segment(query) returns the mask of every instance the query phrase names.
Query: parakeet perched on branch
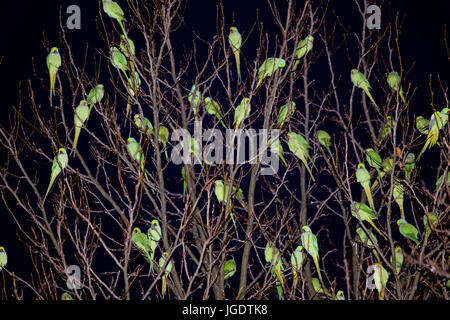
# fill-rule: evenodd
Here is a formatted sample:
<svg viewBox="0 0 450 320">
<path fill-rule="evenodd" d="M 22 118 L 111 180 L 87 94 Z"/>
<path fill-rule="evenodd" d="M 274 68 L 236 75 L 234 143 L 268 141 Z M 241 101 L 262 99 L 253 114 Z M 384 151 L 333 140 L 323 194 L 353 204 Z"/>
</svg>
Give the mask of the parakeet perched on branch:
<svg viewBox="0 0 450 320">
<path fill-rule="evenodd" d="M 238 78 L 238 83 L 242 82 L 241 81 L 240 62 L 240 50 L 242 43 L 242 39 L 241 35 L 236 27 L 235 28 L 234 26 L 230 28 L 230 32 L 228 37 L 229 43 L 232 49 L 233 53 L 235 57 L 237 70 Z"/>
<path fill-rule="evenodd" d="M 281 290 L 285 290 L 283 289 L 285 288 L 284 284 L 284 281 L 282 273 L 284 269 L 283 262 L 282 264 L 281 254 L 280 252 L 270 240 L 266 245 L 264 253 L 265 253 L 265 261 L 271 264 L 271 268 L 275 274 L 278 281 L 281 285 Z M 282 295 L 282 291 L 281 292 Z"/>
<path fill-rule="evenodd" d="M 236 108 L 234 114 L 234 120 L 233 124 L 234 124 L 235 131 L 239 128 L 240 124 L 250 115 L 251 109 L 250 99 L 248 98 L 243 98 L 240 103 Z"/>
<path fill-rule="evenodd" d="M 401 98 L 404 104 L 406 104 L 406 100 L 403 94 L 403 92 L 401 84 L 401 80 L 399 74 L 395 71 L 393 71 L 389 73 L 387 77 L 387 81 L 392 90 L 397 91 L 398 91 Z"/>
<path fill-rule="evenodd" d="M 142 122 L 140 115 L 139 114 L 135 114 L 134 117 L 134 122 L 137 128 L 143 132 L 149 137 L 153 134 L 154 129 L 152 124 L 148 118 L 146 117 L 145 116 Z"/>
<path fill-rule="evenodd" d="M 8 259 L 7 254 L 4 248 L 5 247 L 0 247 L 0 271 L 6 266 Z"/>
<path fill-rule="evenodd" d="M 426 135 L 429 133 L 429 129 L 430 121 L 421 116 L 417 116 L 415 120 L 416 126 L 416 128 L 421 134 Z"/>
<path fill-rule="evenodd" d="M 169 130 L 168 128 L 164 126 L 160 126 L 158 134 L 159 141 L 163 144 L 164 151 L 165 153 L 166 159 L 168 159 L 168 156 L 166 146 L 169 139 Z"/>
<path fill-rule="evenodd" d="M 288 135 L 288 146 L 291 152 L 295 155 L 302 161 L 309 173 L 313 181 L 315 181 L 312 172 L 309 167 L 307 162 L 308 158 L 312 163 L 314 167 L 314 163 L 313 161 L 310 157 L 308 153 L 308 149 L 312 148 L 311 147 L 307 142 L 305 138 L 301 135 L 293 132 L 289 132 Z"/>
<path fill-rule="evenodd" d="M 72 151 L 73 154 L 76 149 L 78 140 L 81 130 L 81 129 L 88 118 L 90 113 L 90 109 L 89 108 L 86 100 L 81 100 L 78 106 L 76 107 L 74 115 L 75 134 Z"/>
<path fill-rule="evenodd" d="M 413 241 L 414 242 L 418 245 L 419 245 L 418 235 L 418 231 L 413 225 L 408 223 L 405 219 L 399 219 L 397 222 L 398 227 L 399 225 L 399 230 L 402 235 L 406 238 Z"/>
<path fill-rule="evenodd" d="M 68 163 L 68 156 L 65 148 L 59 148 L 57 156 L 54 157 L 52 165 L 51 172 L 50 182 L 47 189 L 46 193 L 44 197 L 43 202 L 45 202 L 47 196 L 54 182 L 57 177 L 61 172 L 63 170 L 67 167 Z"/>
<path fill-rule="evenodd" d="M 96 87 L 91 89 L 88 95 L 88 99 L 87 100 L 89 105 L 90 105 L 89 111 L 89 115 L 90 113 L 94 104 L 99 103 L 100 103 L 104 96 L 104 87 L 102 84 L 98 84 Z"/>
<path fill-rule="evenodd" d="M 375 283 L 375 286 L 379 294 L 380 300 L 384 300 L 384 290 L 386 286 L 388 279 L 389 275 L 385 268 L 379 263 L 376 263 L 373 275 L 373 279 Z"/>
<path fill-rule="evenodd" d="M 378 245 L 377 239 L 375 237 L 373 233 L 369 230 L 368 229 L 369 235 L 367 235 L 365 231 L 361 228 L 358 227 L 356 230 L 357 237 L 360 242 L 364 245 L 371 249 Z M 371 238 L 372 239 L 373 237 L 374 241 L 372 242 Z"/>
<path fill-rule="evenodd" d="M 303 264 L 305 260 L 304 248 L 302 246 L 298 246 L 295 250 L 291 255 L 291 260 L 290 258 L 292 269 L 294 282 L 293 285 L 293 289 L 295 293 L 295 291 L 299 283 L 301 269 Z"/>
<path fill-rule="evenodd" d="M 140 250 L 145 253 L 148 259 L 150 265 L 152 268 L 152 261 L 151 257 L 149 253 L 149 241 L 147 235 L 141 232 L 140 228 L 136 227 L 135 227 L 132 232 L 132 241 L 136 248 Z"/>
<path fill-rule="evenodd" d="M 129 154 L 131 158 L 137 162 L 140 166 L 141 169 L 146 179 L 148 180 L 148 178 L 145 169 L 145 155 L 144 155 L 141 147 L 137 141 L 132 137 L 127 138 L 127 143 L 126 147 Z"/>
<path fill-rule="evenodd" d="M 58 70 L 61 65 L 61 57 L 59 53 L 59 51 L 57 47 L 52 47 L 46 59 L 47 67 L 49 71 L 50 81 L 50 102 L 53 95 L 54 97 L 55 93 L 55 89 L 56 75 Z"/>
<path fill-rule="evenodd" d="M 171 272 L 173 268 L 173 263 L 171 259 L 167 264 L 164 271 L 162 275 L 162 289 L 161 291 L 163 298 L 167 290 L 167 287 L 168 277 Z M 159 261 L 159 266 L 162 270 L 164 266 L 168 257 L 168 253 L 167 252 L 163 252 L 162 256 Z"/>
<path fill-rule="evenodd" d="M 235 273 L 237 268 L 236 263 L 234 259 L 230 259 L 230 260 L 225 261 L 223 269 L 224 275 L 224 279 L 226 279 L 232 277 Z"/>
<path fill-rule="evenodd" d="M 236 193 L 236 191 L 237 187 L 233 185 L 232 187 L 233 193 L 230 200 L 230 203 L 226 209 L 227 213 L 227 217 L 229 213 L 237 233 L 237 227 L 233 211 L 233 199 L 236 198 L 245 208 L 245 204 L 243 202 L 244 197 L 242 189 L 238 189 Z M 227 203 L 229 192 L 229 185 L 224 183 L 222 180 L 216 180 L 214 183 L 215 187 L 214 191 L 218 201 L 225 204 Z"/>
<path fill-rule="evenodd" d="M 220 110 L 221 110 L 219 105 L 218 102 L 209 97 L 208 97 L 206 98 L 205 99 L 205 108 L 208 114 L 216 116 L 216 117 L 220 122 L 225 129 L 227 129 L 227 127 L 223 121 L 222 116 Z"/>
<path fill-rule="evenodd" d="M 358 183 L 360 183 L 364 190 L 368 200 L 370 206 L 375 212 L 375 208 L 372 196 L 370 185 L 370 174 L 366 168 L 365 170 L 365 167 L 363 163 L 358 163 L 358 168 L 356 172 L 356 178 Z"/>
<path fill-rule="evenodd" d="M 395 266 L 397 273 L 399 274 L 404 261 L 404 258 L 403 253 L 401 247 L 397 246 L 395 249 Z M 394 255 L 391 255 L 390 262 L 392 264 L 394 264 L 393 261 Z"/>
<path fill-rule="evenodd" d="M 312 47 L 313 49 L 313 44 L 314 38 L 312 35 L 308 35 L 305 39 L 301 40 L 298 44 L 295 51 L 296 59 L 296 61 L 293 68 L 293 71 L 295 71 L 299 63 L 301 58 L 311 51 Z"/>
<path fill-rule="evenodd" d="M 404 164 L 405 179 L 409 182 L 411 178 L 411 174 L 415 166 L 415 154 L 413 153 L 408 153 L 405 159 Z"/>
<path fill-rule="evenodd" d="M 435 111 L 431 117 L 429 125 L 429 130 L 426 141 L 416 161 L 418 161 L 427 148 L 434 146 L 436 144 L 439 137 L 439 133 L 440 129 L 444 128 L 448 122 L 450 110 L 449 108 L 442 108 L 441 112 Z"/>
<path fill-rule="evenodd" d="M 351 212 L 354 217 L 362 221 L 367 221 L 384 239 L 385 237 L 382 232 L 378 229 L 373 221 L 373 220 L 377 219 L 377 216 L 375 215 L 370 207 L 363 203 L 353 201 L 351 205 Z"/>
<path fill-rule="evenodd" d="M 330 154 L 331 154 L 330 147 L 329 149 L 330 145 L 331 138 L 330 136 L 326 131 L 322 130 L 318 130 L 317 133 L 317 139 L 321 145 L 325 147 Z"/>
<path fill-rule="evenodd" d="M 124 17 L 124 13 L 120 6 L 114 1 L 110 0 L 102 0 L 103 4 L 103 9 L 106 14 L 110 17 L 117 20 L 119 23 L 124 35 L 126 36 L 126 32 L 123 25 L 122 21 L 127 21 Z"/>
<path fill-rule="evenodd" d="M 393 193 L 392 194 L 395 201 L 398 205 L 400 209 L 402 219 L 405 219 L 404 206 L 403 207 L 404 193 L 404 189 L 403 185 L 399 182 L 395 180 L 394 181 Z"/>
<path fill-rule="evenodd" d="M 263 62 L 258 71 L 258 80 L 255 91 L 259 88 L 263 80 L 267 77 L 269 77 L 273 75 L 279 68 L 284 67 L 285 67 L 286 63 L 284 59 L 276 58 L 268 58 Z"/>
<path fill-rule="evenodd" d="M 280 129 L 282 127 L 285 122 L 290 120 L 293 115 L 294 115 L 296 107 L 296 103 L 292 101 L 288 101 L 287 103 L 280 107 L 279 115 L 277 121 L 277 125 Z"/>
<path fill-rule="evenodd" d="M 324 283 L 321 274 L 319 263 L 319 251 L 317 239 L 315 235 L 312 232 L 309 226 L 303 226 L 301 229 L 302 233 L 301 236 L 301 240 L 303 248 L 307 251 L 312 258 L 316 267 L 322 287 L 325 293 L 328 295 L 328 293 L 324 286 Z"/>
<path fill-rule="evenodd" d="M 201 102 L 202 98 L 202 94 L 201 93 L 197 88 L 195 84 L 193 85 L 192 86 L 190 92 L 188 96 L 188 101 L 190 104 L 194 114 L 194 118 L 197 122 L 197 116 Z"/>
<path fill-rule="evenodd" d="M 356 69 L 352 69 L 351 72 L 351 80 L 356 87 L 363 89 L 363 90 L 372 102 L 374 105 L 377 111 L 379 111 L 379 107 L 378 107 L 369 91 L 371 88 L 369 82 L 363 73 L 360 72 Z"/>
</svg>

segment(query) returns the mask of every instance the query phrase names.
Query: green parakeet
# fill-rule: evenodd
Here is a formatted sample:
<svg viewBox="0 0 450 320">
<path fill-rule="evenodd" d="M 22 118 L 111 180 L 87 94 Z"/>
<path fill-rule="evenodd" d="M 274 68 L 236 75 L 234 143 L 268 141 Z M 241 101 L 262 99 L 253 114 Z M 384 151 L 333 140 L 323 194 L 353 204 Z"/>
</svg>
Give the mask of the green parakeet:
<svg viewBox="0 0 450 320">
<path fill-rule="evenodd" d="M 314 277 L 310 280 L 312 280 L 312 284 L 314 289 L 317 293 L 324 293 L 319 279 Z"/>
<path fill-rule="evenodd" d="M 263 62 L 258 71 L 258 80 L 255 91 L 256 90 L 257 90 L 261 84 L 264 79 L 271 76 L 281 67 L 285 67 L 286 63 L 284 59 L 276 58 L 268 58 Z"/>
<path fill-rule="evenodd" d="M 417 116 L 415 120 L 416 125 L 416 129 L 422 134 L 426 135 L 429 133 L 429 129 L 430 121 L 421 116 Z"/>
<path fill-rule="evenodd" d="M 437 143 L 438 138 L 440 129 L 444 128 L 447 124 L 450 111 L 450 108 L 444 108 L 439 112 L 434 112 L 430 119 L 429 130 L 426 141 L 417 159 L 418 161 L 421 157 L 421 156 L 426 149 L 433 146 Z"/>
<path fill-rule="evenodd" d="M 441 175 L 438 179 L 436 183 L 435 192 L 437 192 L 437 191 L 441 186 L 444 182 L 444 175 L 445 174 Z M 447 177 L 446 181 L 447 185 L 450 185 L 450 169 L 447 173 Z"/>
<path fill-rule="evenodd" d="M 397 273 L 399 274 L 404 261 L 404 258 L 403 253 L 401 247 L 397 246 L 395 249 L 395 266 Z M 391 255 L 390 260 L 391 265 L 393 265 L 394 263 L 393 261 L 394 255 Z"/>
<path fill-rule="evenodd" d="M 168 276 L 171 272 L 173 268 L 173 263 L 171 259 L 167 264 L 164 271 L 162 275 L 162 296 L 164 297 L 165 294 L 167 290 L 167 286 Z M 162 270 L 168 256 L 168 253 L 164 251 L 160 259 L 159 260 L 159 266 Z"/>
<path fill-rule="evenodd" d="M 383 300 L 384 298 L 384 289 L 386 286 L 388 279 L 389 275 L 385 268 L 379 263 L 376 263 L 374 267 L 373 279 L 375 283 L 375 286 L 379 293 L 380 299 Z"/>
<path fill-rule="evenodd" d="M 89 115 L 91 111 L 94 104 L 99 103 L 100 103 L 104 96 L 104 87 L 102 84 L 98 84 L 96 87 L 91 89 L 88 95 L 88 99 L 87 99 L 90 106 L 89 111 Z"/>
<path fill-rule="evenodd" d="M 137 128 L 143 132 L 148 136 L 150 137 L 153 132 L 154 131 L 153 126 L 149 119 L 146 117 L 145 116 L 142 122 L 140 115 L 139 114 L 135 114 L 134 117 L 134 122 Z"/>
<path fill-rule="evenodd" d="M 240 64 L 240 50 L 242 43 L 242 39 L 241 35 L 236 27 L 235 28 L 234 26 L 230 28 L 230 32 L 228 37 L 229 43 L 232 49 L 233 53 L 235 57 L 237 70 L 238 78 L 238 83 L 242 82 L 241 81 Z"/>
<path fill-rule="evenodd" d="M 351 80 L 354 85 L 359 88 L 363 89 L 366 94 L 372 102 L 374 105 L 377 111 L 379 111 L 379 108 L 373 98 L 369 91 L 371 88 L 369 82 L 363 73 L 360 72 L 356 69 L 352 69 L 351 72 Z"/>
<path fill-rule="evenodd" d="M 384 123 L 382 128 L 380 132 L 380 137 L 377 143 L 380 146 L 384 139 L 390 135 L 391 134 L 394 127 L 394 122 L 391 116 L 387 116 Z"/>
<path fill-rule="evenodd" d="M 142 233 L 139 227 L 135 227 L 132 232 L 132 241 L 136 248 L 140 250 L 146 254 L 150 265 L 152 269 L 152 260 L 149 251 L 150 250 L 149 246 L 149 242 L 148 238 L 146 234 Z"/>
<path fill-rule="evenodd" d="M 118 21 L 123 32 L 123 35 L 126 35 L 126 32 L 122 23 L 122 21 L 127 21 L 124 17 L 124 13 L 120 6 L 114 1 L 110 0 L 102 0 L 103 4 L 103 9 L 106 14 L 110 17 L 117 20 Z"/>
<path fill-rule="evenodd" d="M 139 164 L 141 169 L 144 174 L 146 179 L 148 180 L 148 178 L 145 169 L 145 157 L 142 151 L 142 149 L 138 142 L 132 137 L 127 138 L 127 143 L 126 147 L 129 154 L 131 158 Z"/>
<path fill-rule="evenodd" d="M 370 174 L 366 168 L 365 167 L 363 163 L 358 163 L 358 168 L 356 172 L 356 178 L 358 183 L 360 183 L 364 190 L 368 200 L 369 204 L 373 211 L 375 208 L 372 196 L 370 184 Z"/>
<path fill-rule="evenodd" d="M 154 241 L 159 242 L 162 236 L 162 230 L 158 220 L 154 219 L 151 223 L 151 227 L 149 228 L 147 232 L 148 238 Z"/>
<path fill-rule="evenodd" d="M 127 99 L 126 116 L 127 117 L 128 117 L 131 105 L 132 97 L 134 97 L 141 85 L 141 80 L 138 73 L 133 71 L 132 75 L 134 76 L 127 78 L 127 89 L 129 93 L 129 95 Z"/>
<path fill-rule="evenodd" d="M 240 103 L 236 108 L 234 114 L 234 120 L 233 124 L 235 125 L 235 130 L 237 130 L 241 123 L 250 115 L 251 109 L 250 99 L 248 98 L 243 98 Z M 235 131 L 234 136 L 236 133 Z"/>
<path fill-rule="evenodd" d="M 402 219 L 405 219 L 404 206 L 403 207 L 404 193 L 404 189 L 403 185 L 399 182 L 395 180 L 394 179 L 393 196 L 393 197 L 395 201 L 398 205 L 400 209 Z"/>
<path fill-rule="evenodd" d="M 198 159 L 203 168 L 203 165 L 201 161 L 201 154 L 202 152 L 201 147 L 199 143 L 196 139 L 192 137 L 190 140 L 190 153 L 192 153 L 196 159 Z M 194 161 L 195 163 L 195 160 Z"/>
<path fill-rule="evenodd" d="M 371 249 L 373 249 L 375 245 L 378 245 L 377 239 L 375 237 L 373 233 L 369 230 L 369 235 L 367 235 L 365 231 L 361 228 L 358 227 L 356 230 L 357 236 L 360 242 L 364 245 Z M 371 241 L 372 237 L 374 240 L 374 242 Z"/>
<path fill-rule="evenodd" d="M 224 279 L 226 279 L 232 277 L 235 273 L 237 268 L 236 263 L 234 259 L 230 259 L 230 260 L 225 261 L 223 269 L 224 275 Z"/>
<path fill-rule="evenodd" d="M 273 140 L 274 141 L 270 140 L 271 153 L 274 154 L 276 154 L 281 160 L 285 167 L 286 166 L 287 168 L 287 163 L 283 155 L 283 150 L 282 145 L 279 139 L 275 139 Z"/>
<path fill-rule="evenodd" d="M 299 283 L 301 269 L 306 257 L 304 253 L 303 254 L 304 248 L 301 246 L 297 246 L 297 247 L 293 253 L 291 254 L 291 258 L 290 258 L 292 269 L 294 282 L 293 285 L 293 289 L 295 293 L 295 291 Z"/>
<path fill-rule="evenodd" d="M 152 220 L 150 228 L 147 231 L 147 236 L 149 241 L 150 249 L 151 260 L 153 261 L 157 245 L 161 238 L 162 234 L 162 232 L 161 227 L 158 220 L 154 219 L 155 220 Z M 153 271 L 153 267 L 152 265 L 152 269 Z"/>
<path fill-rule="evenodd" d="M 86 100 L 81 100 L 79 104 L 76 108 L 74 114 L 75 135 L 74 140 L 72 151 L 72 155 L 76 149 L 81 129 L 88 118 L 90 113 L 90 108 L 89 110 L 88 104 Z"/>
<path fill-rule="evenodd" d="M 339 290 L 336 295 L 335 299 L 333 300 L 346 300 L 345 297 L 345 295 L 343 291 L 341 290 Z"/>
<path fill-rule="evenodd" d="M 206 98 L 205 99 L 205 108 L 208 114 L 213 115 L 215 115 L 225 129 L 227 129 L 227 127 L 223 121 L 222 116 L 220 110 L 221 110 L 219 105 L 218 102 L 217 102 L 209 97 L 208 97 Z"/>
<path fill-rule="evenodd" d="M 193 111 L 195 120 L 197 121 L 197 112 L 198 114 L 200 103 L 201 105 L 202 96 L 201 92 L 197 89 L 195 84 L 193 85 L 192 86 L 190 92 L 188 96 L 188 100 L 190 104 Z"/>
<path fill-rule="evenodd" d="M 0 272 L 6 265 L 8 260 L 6 251 L 5 251 L 4 247 L 0 247 Z"/>
<path fill-rule="evenodd" d="M 313 49 L 313 44 L 314 38 L 312 35 L 308 35 L 305 39 L 301 40 L 298 44 L 295 51 L 296 59 L 296 61 L 293 68 L 293 71 L 295 71 L 299 63 L 301 58 L 311 51 L 312 47 Z"/>
<path fill-rule="evenodd" d="M 285 122 L 290 120 L 293 115 L 294 115 L 296 107 L 296 103 L 292 101 L 288 101 L 287 103 L 280 107 L 280 109 L 277 121 L 277 125 L 281 128 Z"/>
<path fill-rule="evenodd" d="M 116 47 L 111 47 L 110 50 L 110 60 L 112 65 L 116 68 L 122 71 L 127 79 L 128 81 L 128 77 L 125 71 L 128 70 L 127 64 L 128 64 L 127 60 L 124 54 Z"/>
<path fill-rule="evenodd" d="M 224 204 L 228 201 L 229 186 L 227 183 L 225 186 L 222 180 L 215 180 L 214 185 L 215 185 L 215 189 L 214 191 L 218 201 Z M 237 233 L 237 227 L 234 215 L 232 206 L 232 202 L 235 196 L 245 208 L 244 204 L 242 204 L 244 196 L 242 190 L 240 189 L 239 188 L 236 194 L 236 185 L 231 188 L 233 189 L 233 193 L 230 200 L 231 202 L 228 207 L 227 210 L 227 217 L 229 213 Z"/>
<path fill-rule="evenodd" d="M 301 229 L 302 233 L 301 235 L 301 239 L 302 245 L 312 258 L 316 267 L 319 277 L 320 281 L 324 287 L 324 283 L 321 274 L 319 263 L 319 251 L 317 239 L 315 235 L 312 232 L 309 226 L 303 226 Z M 328 294 L 325 288 L 323 288 L 325 293 L 328 295 Z"/>
<path fill-rule="evenodd" d="M 275 274 L 278 281 L 281 285 L 281 289 L 284 290 L 284 282 L 282 272 L 284 269 L 283 262 L 282 264 L 281 254 L 279 250 L 277 249 L 273 243 L 269 241 L 266 245 L 265 250 L 265 261 L 271 264 L 271 268 Z M 282 295 L 282 290 L 281 293 Z"/>
<path fill-rule="evenodd" d="M 51 172 L 50 182 L 47 189 L 46 193 L 44 197 L 43 202 L 45 202 L 47 196 L 54 182 L 57 177 L 61 172 L 63 170 L 67 167 L 68 163 L 68 156 L 65 148 L 59 148 L 58 153 L 56 157 L 54 157 L 52 165 Z"/>
<path fill-rule="evenodd" d="M 74 300 L 74 299 L 70 294 L 65 292 L 65 293 L 62 294 L 61 299 L 62 300 Z"/>
<path fill-rule="evenodd" d="M 405 219 L 399 219 L 397 222 L 398 227 L 399 225 L 399 230 L 402 235 L 406 238 L 411 240 L 417 244 L 418 246 L 419 244 L 418 235 L 418 231 L 413 225 L 408 223 Z"/>
<path fill-rule="evenodd" d="M 380 155 L 375 151 L 371 148 L 368 148 L 365 150 L 366 154 L 366 160 L 370 166 L 376 169 L 378 173 L 379 175 L 380 173 L 381 166 L 382 164 L 382 160 Z"/>
<path fill-rule="evenodd" d="M 288 135 L 288 146 L 290 151 L 302 161 L 309 173 L 313 181 L 315 181 L 312 172 L 309 167 L 307 162 L 307 158 L 308 159 L 314 164 L 308 153 L 308 149 L 312 147 L 307 143 L 307 142 L 305 138 L 301 135 L 293 132 L 289 132 Z"/>
<path fill-rule="evenodd" d="M 406 102 L 403 92 L 401 84 L 401 80 L 399 74 L 395 71 L 391 72 L 390 72 L 387 77 L 387 81 L 392 90 L 397 91 L 398 91 L 401 98 L 404 104 L 406 104 Z"/>
<path fill-rule="evenodd" d="M 383 177 L 391 171 L 393 167 L 393 158 L 387 158 L 383 160 L 382 165 L 382 169 L 377 180 L 376 179 L 374 183 L 372 186 L 371 190 L 374 190 L 378 183 L 378 181 L 382 181 Z"/>
<path fill-rule="evenodd" d="M 58 70 L 61 65 L 61 57 L 59 53 L 59 51 L 57 47 L 52 47 L 54 48 L 51 48 L 50 52 L 47 57 L 46 60 L 47 67 L 49 71 L 50 81 L 50 98 L 55 95 L 55 89 L 56 75 Z"/>
<path fill-rule="evenodd" d="M 430 213 L 424 215 L 423 217 L 423 221 L 425 228 L 425 235 L 427 240 L 429 236 L 430 235 L 432 230 L 431 226 L 436 227 L 436 226 L 438 222 L 438 218 L 436 214 L 432 212 L 428 212 Z"/>
<path fill-rule="evenodd" d="M 404 165 L 405 179 L 410 182 L 411 174 L 415 166 L 415 157 L 414 153 L 408 153 L 405 159 Z"/>
<path fill-rule="evenodd" d="M 120 38 L 120 45 L 119 47 L 121 52 L 128 58 L 135 56 L 135 45 L 133 41 L 131 39 L 124 35 L 121 35 Z"/>
<path fill-rule="evenodd" d="M 382 233 L 376 226 L 373 220 L 377 219 L 377 216 L 375 215 L 370 207 L 363 203 L 353 201 L 351 205 L 351 212 L 354 217 L 362 221 L 367 221 L 384 239 L 385 237 Z"/>
<path fill-rule="evenodd" d="M 168 159 L 168 156 L 166 146 L 169 139 L 169 130 L 168 128 L 164 126 L 160 126 L 158 134 L 159 141 L 163 144 L 164 151 L 165 153 L 166 159 Z"/>
<path fill-rule="evenodd" d="M 317 139 L 321 145 L 325 147 L 331 155 L 331 152 L 329 148 L 331 139 L 330 135 L 327 132 L 323 130 L 318 130 L 317 133 Z"/>
</svg>

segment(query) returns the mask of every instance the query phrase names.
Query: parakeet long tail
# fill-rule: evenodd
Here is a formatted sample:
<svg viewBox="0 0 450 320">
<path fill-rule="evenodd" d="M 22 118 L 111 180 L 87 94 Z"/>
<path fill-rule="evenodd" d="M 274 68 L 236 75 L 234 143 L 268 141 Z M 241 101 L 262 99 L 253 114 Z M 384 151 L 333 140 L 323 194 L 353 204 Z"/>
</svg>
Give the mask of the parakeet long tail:
<svg viewBox="0 0 450 320">
<path fill-rule="evenodd" d="M 435 145 L 438 139 L 438 133 L 435 133 L 430 131 L 430 133 L 426 140 L 426 141 L 416 161 L 417 161 L 421 158 L 422 154 L 426 151 L 427 148 L 432 146 Z"/>
<path fill-rule="evenodd" d="M 374 222 L 371 220 L 367 220 L 372 227 L 385 239 L 387 240 L 386 238 L 382 233 L 376 226 Z"/>
<path fill-rule="evenodd" d="M 162 294 L 163 298 L 166 292 L 167 284 L 167 276 L 164 274 L 163 273 L 162 280 Z"/>
<path fill-rule="evenodd" d="M 52 171 L 50 182 L 45 195 L 43 201 L 44 203 L 45 201 L 47 196 L 57 176 L 58 175 L 54 175 Z"/>
<path fill-rule="evenodd" d="M 306 161 L 306 160 L 301 159 L 310 175 L 312 180 L 315 182 L 315 180 L 311 171 Z"/>
<path fill-rule="evenodd" d="M 370 208 L 373 210 L 375 210 L 375 208 L 371 192 L 370 186 L 368 185 L 364 185 L 363 188 L 366 194 L 369 204 Z"/>
<path fill-rule="evenodd" d="M 380 110 L 378 106 L 374 100 L 368 89 L 364 89 L 364 90 L 366 94 L 372 102 L 376 108 L 377 111 L 381 111 Z"/>
<path fill-rule="evenodd" d="M 322 289 L 327 296 L 331 296 L 330 295 L 327 290 L 325 286 L 322 278 L 320 269 L 318 259 L 317 257 L 313 257 L 313 260 L 317 270 L 319 278 L 321 283 Z"/>
<path fill-rule="evenodd" d="M 76 149 L 80 133 L 81 129 L 81 127 L 76 126 L 75 129 L 75 134 L 73 146 L 71 153 L 71 155 L 75 153 L 74 152 Z"/>
<path fill-rule="evenodd" d="M 402 90 L 400 88 L 399 94 L 404 104 L 406 105 L 407 103 Z"/>
<path fill-rule="evenodd" d="M 239 54 L 240 54 L 239 50 L 236 50 L 234 53 L 235 58 L 236 62 L 237 71 L 238 77 L 238 83 L 242 82 L 241 81 L 240 63 L 240 58 Z"/>
</svg>

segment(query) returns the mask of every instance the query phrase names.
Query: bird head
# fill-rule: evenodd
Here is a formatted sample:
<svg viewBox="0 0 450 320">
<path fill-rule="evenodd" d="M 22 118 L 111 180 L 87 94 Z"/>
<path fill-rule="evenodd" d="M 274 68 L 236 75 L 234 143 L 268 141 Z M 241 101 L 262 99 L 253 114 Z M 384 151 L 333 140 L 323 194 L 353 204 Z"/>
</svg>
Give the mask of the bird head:
<svg viewBox="0 0 450 320">
<path fill-rule="evenodd" d="M 206 97 L 205 100 L 204 100 L 207 105 L 210 101 L 211 100 L 210 97 Z"/>
<path fill-rule="evenodd" d="M 53 47 L 53 49 L 52 47 L 50 52 L 53 54 L 55 54 L 59 52 L 58 48 L 57 47 Z"/>
<path fill-rule="evenodd" d="M 60 154 L 65 154 L 66 152 L 67 151 L 63 148 L 59 148 L 58 153 L 58 154 L 62 155 Z"/>
<path fill-rule="evenodd" d="M 136 234 L 141 232 L 140 228 L 139 227 L 135 227 L 133 230 L 133 234 L 134 232 Z"/>
<path fill-rule="evenodd" d="M 4 247 L 0 247 L 0 253 L 6 252 L 5 251 Z"/>
<path fill-rule="evenodd" d="M 351 69 L 351 73 L 352 75 L 358 72 L 358 70 L 356 69 Z"/>
<path fill-rule="evenodd" d="M 230 27 L 230 33 L 237 32 L 238 31 L 236 27 Z"/>
<path fill-rule="evenodd" d="M 158 227 L 159 225 L 159 224 L 158 220 L 154 219 L 156 220 L 152 220 L 151 225 L 152 223 L 152 227 Z"/>
<path fill-rule="evenodd" d="M 133 137 L 129 137 L 127 140 L 127 144 L 128 143 L 136 142 L 136 141 Z"/>
<path fill-rule="evenodd" d="M 98 87 L 97 88 L 100 90 L 104 91 L 104 85 L 100 84 L 96 86 Z"/>
<path fill-rule="evenodd" d="M 305 232 L 310 232 L 311 230 L 309 226 L 303 226 L 301 229 L 302 233 Z"/>
<path fill-rule="evenodd" d="M 337 296 L 340 297 L 344 297 L 344 292 L 341 290 L 337 292 Z"/>
<path fill-rule="evenodd" d="M 358 165 L 358 169 L 365 169 L 365 167 L 363 163 L 359 163 Z"/>
<path fill-rule="evenodd" d="M 314 37 L 311 35 L 310 34 L 307 38 L 308 41 L 313 42 L 314 41 Z"/>
<path fill-rule="evenodd" d="M 403 219 L 399 219 L 398 221 L 397 219 L 397 225 L 400 226 L 400 225 L 405 223 L 407 222 Z"/>
<path fill-rule="evenodd" d="M 88 104 L 86 100 L 81 100 L 80 103 L 80 105 L 85 106 L 89 105 Z"/>
<path fill-rule="evenodd" d="M 397 247 L 396 246 L 395 251 L 397 254 L 402 253 L 402 251 L 401 247 Z"/>
</svg>

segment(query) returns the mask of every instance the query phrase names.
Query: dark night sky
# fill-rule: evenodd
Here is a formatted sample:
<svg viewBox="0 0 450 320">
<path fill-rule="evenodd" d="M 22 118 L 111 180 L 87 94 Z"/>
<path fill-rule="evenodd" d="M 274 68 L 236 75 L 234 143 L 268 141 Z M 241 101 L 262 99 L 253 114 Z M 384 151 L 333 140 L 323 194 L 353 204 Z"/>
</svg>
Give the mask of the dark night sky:
<svg viewBox="0 0 450 320">
<path fill-rule="evenodd" d="M 0 94 L 4 116 L 0 120 L 5 126 L 7 121 L 8 107 L 13 104 L 17 105 L 19 94 L 19 82 L 24 83 L 31 78 L 38 90 L 47 93 L 40 85 L 38 79 L 33 75 L 32 62 L 34 56 L 37 73 L 47 85 L 48 78 L 45 60 L 47 53 L 43 45 L 43 39 L 48 38 L 50 47 L 59 44 L 59 13 L 61 9 L 64 24 L 67 16 L 65 10 L 68 5 L 76 4 L 80 6 L 82 14 L 82 30 L 67 31 L 72 48 L 80 48 L 83 53 L 86 41 L 93 48 L 98 40 L 95 26 L 99 13 L 99 2 L 95 0 L 47 0 L 43 1 L 17 0 L 0 0 L 0 58 L 4 56 L 3 62 L 0 66 L 1 81 Z M 382 19 L 382 29 L 389 15 L 394 16 L 397 11 L 400 16 L 400 20 L 404 19 L 403 31 L 400 44 L 404 53 L 404 65 L 407 70 L 415 62 L 415 67 L 408 76 L 418 88 L 417 97 L 412 104 L 414 111 L 419 113 L 424 109 L 429 114 L 429 98 L 428 82 L 430 73 L 435 74 L 439 73 L 444 84 L 450 84 L 450 70 L 444 44 L 444 24 L 449 22 L 449 12 L 447 1 L 438 0 L 416 1 L 403 1 L 397 0 L 383 8 Z M 216 1 L 190 0 L 186 13 L 183 27 L 176 35 L 178 49 L 192 42 L 192 29 L 205 39 L 211 39 L 216 33 Z M 232 12 L 234 12 L 236 24 L 243 33 L 251 28 L 256 19 L 257 7 L 262 20 L 267 21 L 265 27 L 271 32 L 277 32 L 265 1 L 245 1 L 225 0 L 225 5 L 228 25 L 232 20 Z M 360 24 L 359 15 L 356 23 L 353 0 L 332 0 L 332 5 L 343 23 L 348 25 L 351 30 L 358 31 Z M 0 246 L 7 241 L 11 247 L 11 238 L 18 232 L 12 223 L 10 215 L 0 207 Z M 346 59 L 343 69 L 345 79 L 351 67 Z M 257 37 L 255 33 L 248 46 L 257 44 Z M 253 62 L 254 56 L 247 56 Z M 105 44 L 100 42 L 104 51 Z M 50 170 L 46 167 L 44 173 Z"/>
</svg>

